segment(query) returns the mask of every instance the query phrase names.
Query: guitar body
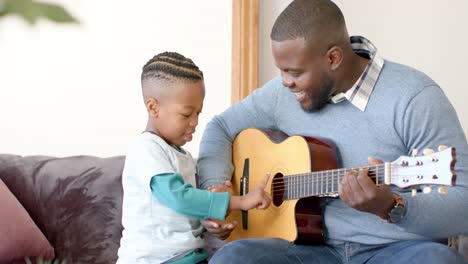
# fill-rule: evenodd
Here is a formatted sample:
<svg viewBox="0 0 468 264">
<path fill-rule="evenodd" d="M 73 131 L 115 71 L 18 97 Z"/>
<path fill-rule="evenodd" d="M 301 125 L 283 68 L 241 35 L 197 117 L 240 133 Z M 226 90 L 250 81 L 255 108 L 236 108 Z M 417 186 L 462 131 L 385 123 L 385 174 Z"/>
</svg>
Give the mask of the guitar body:
<svg viewBox="0 0 468 264">
<path fill-rule="evenodd" d="M 270 192 L 272 199 L 272 204 L 266 210 L 232 211 L 227 221 L 238 221 L 238 227 L 232 231 L 229 241 L 247 238 L 280 238 L 292 242 L 303 244 L 317 243 L 323 241 L 322 218 L 318 197 L 338 195 L 339 183 L 349 169 L 343 168 L 337 170 L 336 150 L 333 144 L 326 140 L 309 137 L 297 136 L 290 136 L 278 131 L 264 131 L 251 128 L 242 131 L 235 139 L 233 143 L 233 158 L 234 170 L 232 181 L 234 194 L 243 195 L 256 188 L 268 172 L 270 177 L 265 190 Z M 441 145 L 438 152 L 427 149 L 424 156 L 401 156 L 392 162 L 361 167 L 369 170 L 368 176 L 377 184 L 395 185 L 400 188 L 408 188 L 425 185 L 424 194 L 432 191 L 427 185 L 439 185 L 438 192 L 443 194 L 448 191 L 446 186 L 454 186 L 456 177 L 454 167 L 456 160 L 456 148 Z M 414 188 L 414 194 L 418 193 Z"/>
<path fill-rule="evenodd" d="M 298 174 L 324 170 L 335 169 L 337 166 L 335 146 L 330 142 L 314 138 L 298 136 L 290 136 L 278 131 L 265 131 L 251 128 L 243 131 L 237 136 L 233 143 L 233 153 L 234 173 L 232 178 L 233 190 L 236 196 L 241 194 L 241 181 L 244 171 L 245 160 L 249 159 L 248 180 L 248 189 L 255 189 L 268 172 L 270 176 L 266 189 L 271 194 L 273 201 L 269 208 L 265 210 L 249 210 L 247 217 L 247 229 L 243 228 L 243 222 L 242 211 L 232 211 L 227 220 L 238 222 L 238 226 L 231 234 L 229 241 L 246 238 L 281 238 L 291 242 L 306 244 L 321 242 L 323 238 L 322 225 L 322 217 L 318 197 L 308 197 L 300 199 L 284 199 L 284 194 L 297 191 L 283 184 L 288 180 L 288 175 Z M 275 191 L 272 190 L 275 184 Z"/>
</svg>

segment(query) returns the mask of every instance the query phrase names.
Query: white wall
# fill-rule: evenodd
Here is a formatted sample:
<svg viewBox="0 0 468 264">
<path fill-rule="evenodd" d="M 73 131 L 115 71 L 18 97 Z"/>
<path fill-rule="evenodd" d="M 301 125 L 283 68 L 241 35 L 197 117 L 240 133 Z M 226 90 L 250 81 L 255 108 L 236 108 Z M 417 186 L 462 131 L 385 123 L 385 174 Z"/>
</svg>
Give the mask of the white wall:
<svg viewBox="0 0 468 264">
<path fill-rule="evenodd" d="M 466 82 L 468 55 L 466 48 L 468 44 L 468 17 L 465 13 L 468 9 L 468 1 L 464 0 L 418 0 L 406 1 L 402 0 L 388 1 L 362 0 L 336 0 L 337 5 L 341 8 L 346 20 L 350 35 L 363 35 L 372 41 L 377 47 L 385 58 L 391 60 L 412 66 L 426 73 L 439 83 L 455 108 L 467 136 L 468 134 L 468 105 L 465 101 L 468 97 L 468 86 Z M 260 0 L 260 74 L 259 78 L 261 85 L 278 74 L 271 55 L 269 34 L 274 21 L 281 11 L 289 4 L 292 0 Z"/>
<path fill-rule="evenodd" d="M 0 153 L 22 154 L 40 154 L 62 156 L 82 154 L 104 156 L 120 155 L 125 154 L 128 143 L 146 127 L 146 113 L 142 101 L 139 80 L 142 66 L 154 55 L 167 50 L 179 52 L 192 59 L 204 71 L 207 94 L 199 126 L 192 142 L 185 145 L 196 157 L 200 139 L 205 126 L 212 116 L 224 110 L 230 103 L 231 45 L 231 2 L 214 0 L 197 1 L 187 0 L 142 0 L 138 1 L 108 0 L 56 0 L 51 2 L 61 3 L 81 21 L 81 25 L 57 25 L 44 20 L 32 27 L 16 17 L 10 17 L 0 20 Z"/>
</svg>

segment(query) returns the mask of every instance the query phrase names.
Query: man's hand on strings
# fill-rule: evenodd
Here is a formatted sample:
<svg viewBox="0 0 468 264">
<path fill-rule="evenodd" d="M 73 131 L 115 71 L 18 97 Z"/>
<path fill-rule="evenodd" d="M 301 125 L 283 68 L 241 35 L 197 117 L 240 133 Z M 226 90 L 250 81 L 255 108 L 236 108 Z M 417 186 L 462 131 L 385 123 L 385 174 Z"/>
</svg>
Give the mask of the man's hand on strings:
<svg viewBox="0 0 468 264">
<path fill-rule="evenodd" d="M 339 185 L 339 194 L 341 199 L 349 206 L 357 210 L 371 213 L 385 219 L 388 213 L 394 204 L 394 200 L 392 192 L 389 186 L 384 184 L 382 185 L 376 185 L 375 183 L 369 175 L 369 169 L 365 168 L 366 169 L 351 170 L 345 174 Z M 368 158 L 369 165 L 374 165 L 381 164 L 384 163 L 380 160 L 372 158 Z"/>
</svg>

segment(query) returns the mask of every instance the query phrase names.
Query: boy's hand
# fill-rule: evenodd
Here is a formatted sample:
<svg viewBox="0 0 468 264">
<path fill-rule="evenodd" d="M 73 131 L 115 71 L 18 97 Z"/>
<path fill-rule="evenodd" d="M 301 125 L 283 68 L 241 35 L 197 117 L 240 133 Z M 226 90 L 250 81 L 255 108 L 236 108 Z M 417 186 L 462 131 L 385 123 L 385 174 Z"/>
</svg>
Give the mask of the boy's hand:
<svg viewBox="0 0 468 264">
<path fill-rule="evenodd" d="M 240 206 L 242 210 L 249 210 L 255 208 L 260 209 L 264 209 L 268 208 L 271 202 L 271 198 L 270 194 L 265 191 L 266 185 L 267 185 L 270 174 L 267 174 L 258 187 L 252 191 L 243 196 L 240 197 L 241 201 L 240 202 Z"/>
</svg>

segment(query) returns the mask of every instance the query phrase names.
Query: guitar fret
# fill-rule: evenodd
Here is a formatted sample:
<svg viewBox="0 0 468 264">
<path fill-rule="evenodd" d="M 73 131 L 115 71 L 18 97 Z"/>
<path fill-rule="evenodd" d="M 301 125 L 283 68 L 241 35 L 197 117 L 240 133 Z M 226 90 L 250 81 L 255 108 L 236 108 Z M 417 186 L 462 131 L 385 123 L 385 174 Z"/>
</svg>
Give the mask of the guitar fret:
<svg viewBox="0 0 468 264">
<path fill-rule="evenodd" d="M 314 178 L 315 188 L 314 195 L 317 195 L 318 193 L 318 185 L 317 176 L 316 174 Z"/>
<path fill-rule="evenodd" d="M 299 191 L 300 184 L 297 183 L 300 181 L 300 177 L 299 175 L 297 180 L 296 178 L 296 183 L 295 194 L 295 198 L 299 197 L 299 195 L 300 189 Z"/>
<path fill-rule="evenodd" d="M 320 193 L 321 195 L 324 191 L 324 178 L 326 174 L 326 172 L 324 171 L 321 172 L 320 183 Z"/>
<path fill-rule="evenodd" d="M 336 191 L 335 190 L 335 172 L 333 172 L 332 181 L 332 192 Z"/>
<path fill-rule="evenodd" d="M 376 175 L 376 184 L 379 184 L 379 169 L 378 171 L 377 167 L 375 167 Z"/>
<path fill-rule="evenodd" d="M 294 183 L 295 185 L 293 196 L 295 199 L 297 196 L 297 189 L 298 187 L 297 180 L 298 182 L 297 177 L 296 175 Z"/>
<path fill-rule="evenodd" d="M 301 177 L 302 178 L 301 181 L 302 182 L 301 187 L 301 196 L 304 197 L 304 188 L 303 188 L 305 185 L 305 178 L 303 174 Z"/>
<path fill-rule="evenodd" d="M 305 186 L 304 190 L 304 194 L 306 194 L 303 196 L 308 196 L 309 194 L 307 188 L 308 178 L 310 178 L 306 176 L 308 175 L 303 176 L 305 177 L 304 180 L 305 185 L 303 186 Z"/>
<path fill-rule="evenodd" d="M 296 176 L 294 179 L 294 186 L 292 196 L 294 199 L 296 196 L 296 190 L 297 186 L 296 181 Z"/>
<path fill-rule="evenodd" d="M 302 179 L 301 175 L 298 175 L 298 178 L 296 182 L 297 184 L 297 191 L 296 196 L 297 194 L 296 198 L 299 197 L 300 197 L 301 193 L 301 187 L 300 189 L 301 185 L 301 177 Z"/>
<path fill-rule="evenodd" d="M 293 178 L 291 178 L 291 183 L 293 184 L 291 190 L 290 197 L 292 198 L 296 197 L 294 196 L 295 192 L 295 189 L 296 187 L 294 183 L 295 177 Z"/>
<path fill-rule="evenodd" d="M 328 185 L 329 177 L 329 173 L 327 173 L 326 180 L 326 192 L 328 193 L 329 192 Z"/>
<path fill-rule="evenodd" d="M 301 185 L 301 197 L 305 197 L 306 193 L 306 174 L 301 174 L 302 179 L 301 180 L 302 184 Z"/>
<path fill-rule="evenodd" d="M 299 190 L 300 192 L 299 188 L 300 184 L 298 184 L 298 180 L 299 182 L 300 180 L 300 176 L 298 176 L 299 179 L 296 179 L 296 183 L 295 194 L 295 198 L 299 197 Z"/>
<path fill-rule="evenodd" d="M 322 174 L 320 178 L 321 182 L 320 183 L 320 190 L 321 192 L 319 193 L 323 193 L 323 172 L 320 174 Z"/>
<path fill-rule="evenodd" d="M 297 185 L 297 197 L 295 198 L 300 197 L 300 192 L 301 192 L 300 188 L 301 184 L 300 185 L 301 181 L 301 175 L 298 176 Z"/>
<path fill-rule="evenodd" d="M 300 174 L 298 177 L 297 192 L 297 197 L 300 197 L 301 193 L 301 183 L 300 185 L 301 181 L 301 177 L 302 178 Z"/>
<path fill-rule="evenodd" d="M 295 176 L 294 180 L 293 185 L 294 183 L 294 188 L 292 190 L 292 197 L 295 198 L 296 196 L 296 190 L 297 186 Z"/>
</svg>

